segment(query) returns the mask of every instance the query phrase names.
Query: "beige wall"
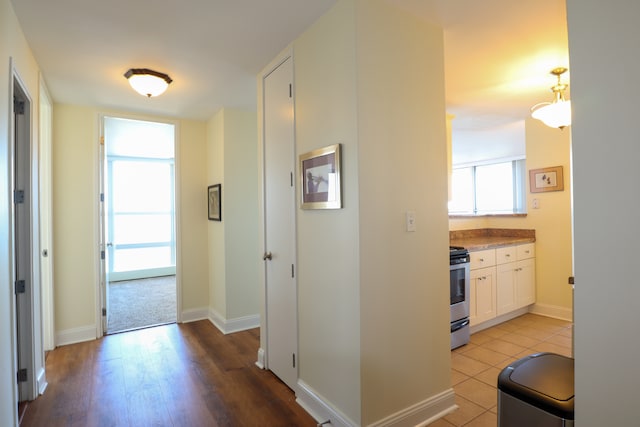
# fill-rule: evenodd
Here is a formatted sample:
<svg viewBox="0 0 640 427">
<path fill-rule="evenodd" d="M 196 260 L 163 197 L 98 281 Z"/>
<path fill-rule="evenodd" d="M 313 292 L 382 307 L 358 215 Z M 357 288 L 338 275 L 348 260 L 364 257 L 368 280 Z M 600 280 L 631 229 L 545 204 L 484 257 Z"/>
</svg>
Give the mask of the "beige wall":
<svg viewBox="0 0 640 427">
<path fill-rule="evenodd" d="M 360 256 L 362 425 L 378 421 L 414 405 L 427 404 L 431 398 L 448 390 L 450 386 L 449 294 L 447 210 L 447 171 L 443 35 L 441 30 L 382 1 L 359 0 L 356 19 L 357 37 L 357 68 Z M 405 231 L 405 213 L 408 209 L 415 212 L 417 232 Z"/>
<path fill-rule="evenodd" d="M 94 328 L 98 319 L 96 306 L 98 275 L 98 155 L 99 113 L 128 116 L 125 112 L 108 112 L 89 107 L 54 104 L 53 156 L 54 264 L 56 331 L 58 336 L 72 336 L 74 331 L 81 331 L 80 336 L 84 336 Z M 204 190 L 206 177 L 205 139 L 206 127 L 204 122 L 182 120 L 177 122 L 178 135 L 177 166 L 177 177 L 179 210 L 178 238 L 182 249 L 180 253 L 181 267 L 178 273 L 182 284 L 182 311 L 207 309 L 208 292 L 207 285 L 206 199 Z M 167 120 L 162 118 L 138 117 L 147 120 Z"/>
<path fill-rule="evenodd" d="M 208 226 L 208 249 L 209 305 L 211 309 L 223 318 L 227 318 L 225 267 L 225 229 L 222 223 L 210 222 Z M 213 116 L 207 123 L 207 186 L 219 183 L 223 184 L 223 219 L 226 221 L 224 197 L 226 193 L 224 182 L 224 109 Z"/>
<path fill-rule="evenodd" d="M 258 269 L 261 263 L 258 245 L 258 215 L 257 128 L 256 112 L 228 109 L 222 109 L 207 122 L 207 169 L 208 185 L 222 183 L 222 222 L 212 221 L 208 224 L 209 246 L 209 272 L 210 306 L 218 316 L 227 321 L 256 315 L 260 312 L 259 302 Z"/>
<path fill-rule="evenodd" d="M 526 150 L 526 170 L 555 166 L 562 166 L 564 175 L 564 191 L 541 193 L 531 193 L 529 189 L 528 172 L 526 192 L 528 213 L 526 217 L 483 217 L 468 219 L 450 219 L 449 226 L 451 230 L 482 228 L 523 228 L 536 230 L 536 304 L 533 308 L 534 312 L 570 320 L 572 316 L 572 295 L 571 288 L 567 283 L 568 277 L 572 275 L 571 179 L 570 151 L 571 147 L 571 128 L 561 130 L 549 128 L 537 120 L 529 118 L 525 120 Z M 532 209 L 532 199 L 538 199 L 539 209 Z"/>
<path fill-rule="evenodd" d="M 380 1 L 343 0 L 294 42 L 295 70 L 296 148 L 299 154 L 334 143 L 342 143 L 343 209 L 332 211 L 298 211 L 300 380 L 354 423 L 362 425 L 378 422 L 411 406 L 424 403 L 450 388 L 448 314 L 447 224 L 447 186 L 442 32 Z M 405 210 L 415 211 L 419 231 L 412 233 L 404 232 Z"/>
<path fill-rule="evenodd" d="M 640 2 L 630 1 L 600 2 L 596 1 L 568 0 L 567 5 L 571 75 L 573 121 L 572 130 L 572 155 L 574 183 L 575 270 L 576 276 L 575 299 L 575 423 L 581 427 L 638 425 L 638 361 L 640 357 L 640 341 L 638 337 L 640 288 L 638 284 L 638 243 L 640 239 L 638 185 L 640 181 L 637 104 L 640 94 L 640 58 L 637 54 L 640 27 L 637 22 L 640 12 Z"/>
<path fill-rule="evenodd" d="M 342 144 L 342 182 L 343 208 L 339 210 L 315 211 L 297 210 L 298 253 L 299 379 L 358 425 L 361 420 L 360 353 L 359 239 L 358 152 L 355 46 L 355 5 L 353 1 L 341 1 L 294 42 L 294 68 L 296 135 L 296 150 L 298 155 L 325 146 L 338 143 Z"/>
<path fill-rule="evenodd" d="M 12 85 L 9 63 L 12 57 L 14 67 L 25 86 L 32 103 L 33 141 L 36 147 L 38 135 L 38 107 L 39 67 L 26 41 L 9 0 L 0 0 L 0 72 L 0 290 L 0 382 L 0 425 L 17 425 L 17 401 L 15 381 L 16 370 L 13 341 L 15 324 L 12 310 L 14 297 L 11 273 L 12 268 L 10 258 L 10 221 L 9 217 L 11 196 L 9 192 L 10 172 L 9 142 L 10 126 L 9 119 L 11 115 L 9 108 L 11 101 L 9 89 Z M 36 355 L 37 372 L 41 363 L 42 355 Z"/>
</svg>

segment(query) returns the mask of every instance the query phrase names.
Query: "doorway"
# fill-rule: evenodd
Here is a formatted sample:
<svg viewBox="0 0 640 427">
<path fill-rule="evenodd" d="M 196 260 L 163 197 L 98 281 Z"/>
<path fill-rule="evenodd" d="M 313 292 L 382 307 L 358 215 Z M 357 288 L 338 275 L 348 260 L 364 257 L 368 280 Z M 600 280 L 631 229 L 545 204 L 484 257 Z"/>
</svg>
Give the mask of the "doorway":
<svg viewBox="0 0 640 427">
<path fill-rule="evenodd" d="M 36 372 L 36 353 L 42 349 L 36 340 L 34 328 L 34 316 L 39 316 L 39 312 L 35 312 L 34 299 L 39 298 L 39 269 L 38 258 L 33 255 L 38 249 L 34 236 L 38 235 L 37 221 L 32 221 L 32 213 L 37 210 L 37 194 L 34 190 L 34 177 L 32 173 L 31 122 L 31 101 L 24 86 L 15 75 L 13 85 L 13 140 L 12 151 L 13 165 L 12 178 L 13 200 L 12 223 L 12 252 L 13 282 L 15 286 L 15 311 L 17 378 L 18 402 L 32 401 L 37 395 L 36 379 L 40 374 Z"/>
<path fill-rule="evenodd" d="M 101 255 L 103 267 L 103 288 L 102 297 L 103 331 L 108 334 L 174 322 L 177 318 L 175 178 L 175 124 L 106 116 L 102 120 L 103 134 L 101 172 L 102 194 L 101 225 L 103 248 Z"/>
<path fill-rule="evenodd" d="M 295 392 L 298 378 L 297 342 L 297 291 L 295 231 L 295 187 L 294 182 L 295 156 L 293 105 L 293 60 L 290 56 L 265 77 L 263 82 L 264 108 L 264 216 L 266 312 L 266 367 L 273 372 Z"/>
</svg>

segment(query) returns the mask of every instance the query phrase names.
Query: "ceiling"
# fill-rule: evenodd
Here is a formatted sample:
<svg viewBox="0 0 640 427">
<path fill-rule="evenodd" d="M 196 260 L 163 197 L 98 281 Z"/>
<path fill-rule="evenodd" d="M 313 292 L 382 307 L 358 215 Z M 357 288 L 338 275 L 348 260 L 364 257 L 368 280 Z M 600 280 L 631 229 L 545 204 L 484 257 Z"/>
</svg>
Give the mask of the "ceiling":
<svg viewBox="0 0 640 427">
<path fill-rule="evenodd" d="M 54 102 L 96 106 L 143 113 L 205 120 L 223 107 L 256 108 L 256 76 L 263 67 L 318 18 L 335 4 L 335 0 L 158 0 L 151 1 L 99 0 L 11 0 L 26 37 L 43 72 Z M 528 115 L 530 107 L 539 102 L 552 100 L 549 88 L 556 82 L 548 71 L 558 66 L 568 66 L 565 0 L 385 0 L 444 28 L 446 92 L 447 111 L 457 116 L 453 125 L 462 129 L 484 129 L 520 121 Z M 130 68 L 149 68 L 170 74 L 174 81 L 165 94 L 156 98 L 143 98 L 130 88 L 123 75 Z"/>
</svg>

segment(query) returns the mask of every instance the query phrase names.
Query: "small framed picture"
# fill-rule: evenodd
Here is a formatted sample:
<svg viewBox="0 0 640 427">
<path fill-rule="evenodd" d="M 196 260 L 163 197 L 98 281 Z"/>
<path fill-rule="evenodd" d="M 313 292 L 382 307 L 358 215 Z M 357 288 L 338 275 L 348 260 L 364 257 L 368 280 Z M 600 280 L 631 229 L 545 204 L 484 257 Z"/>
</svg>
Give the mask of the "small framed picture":
<svg viewBox="0 0 640 427">
<path fill-rule="evenodd" d="M 301 190 L 301 209 L 339 209 L 342 207 L 341 198 L 341 175 L 340 166 L 341 148 L 340 144 L 335 144 L 306 153 L 299 156 L 299 162 Z"/>
<path fill-rule="evenodd" d="M 537 169 L 533 169 L 529 171 L 530 187 L 530 192 L 535 193 L 542 192 L 563 191 L 564 187 L 563 172 L 562 166 L 555 166 L 557 167 L 552 167 Z"/>
<path fill-rule="evenodd" d="M 221 184 L 216 184 L 208 187 L 208 219 L 214 221 L 221 221 Z"/>
</svg>

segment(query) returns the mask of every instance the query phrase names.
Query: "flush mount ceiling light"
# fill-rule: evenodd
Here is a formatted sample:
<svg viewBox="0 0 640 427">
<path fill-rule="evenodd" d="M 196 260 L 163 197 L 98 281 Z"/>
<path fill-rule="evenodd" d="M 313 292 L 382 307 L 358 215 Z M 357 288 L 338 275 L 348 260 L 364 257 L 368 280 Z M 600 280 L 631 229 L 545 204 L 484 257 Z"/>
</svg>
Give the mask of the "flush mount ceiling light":
<svg viewBox="0 0 640 427">
<path fill-rule="evenodd" d="M 532 117 L 541 121 L 546 125 L 550 127 L 562 129 L 571 124 L 571 107 L 570 100 L 565 100 L 564 92 L 568 88 L 568 84 L 562 84 L 560 81 L 560 76 L 567 71 L 567 68 L 559 67 L 552 70 L 551 73 L 557 77 L 557 84 L 550 88 L 554 95 L 554 100 L 551 102 L 545 102 L 534 105 L 531 109 Z"/>
<path fill-rule="evenodd" d="M 132 88 L 143 96 L 152 97 L 157 96 L 165 92 L 172 79 L 166 74 L 148 69 L 131 68 L 124 75 L 128 80 Z"/>
</svg>

